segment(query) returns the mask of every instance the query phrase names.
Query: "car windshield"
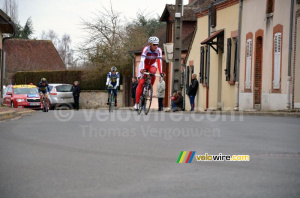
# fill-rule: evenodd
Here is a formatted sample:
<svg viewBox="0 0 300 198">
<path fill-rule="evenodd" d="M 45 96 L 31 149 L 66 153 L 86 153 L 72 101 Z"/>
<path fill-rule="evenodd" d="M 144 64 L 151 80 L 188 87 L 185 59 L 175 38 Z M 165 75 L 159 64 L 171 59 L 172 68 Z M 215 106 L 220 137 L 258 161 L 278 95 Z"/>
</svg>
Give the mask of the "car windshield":
<svg viewBox="0 0 300 198">
<path fill-rule="evenodd" d="M 14 88 L 14 94 L 38 94 L 38 89 L 36 88 Z"/>
<path fill-rule="evenodd" d="M 72 85 L 58 85 L 60 86 L 56 86 L 56 91 L 59 92 L 72 92 Z"/>
</svg>

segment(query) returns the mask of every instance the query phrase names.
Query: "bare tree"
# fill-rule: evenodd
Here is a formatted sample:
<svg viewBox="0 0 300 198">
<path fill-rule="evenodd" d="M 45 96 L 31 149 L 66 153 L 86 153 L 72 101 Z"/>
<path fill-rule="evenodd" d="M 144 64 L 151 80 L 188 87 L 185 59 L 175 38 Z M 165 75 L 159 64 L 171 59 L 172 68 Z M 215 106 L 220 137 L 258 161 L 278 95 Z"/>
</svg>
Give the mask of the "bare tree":
<svg viewBox="0 0 300 198">
<path fill-rule="evenodd" d="M 59 39 L 58 34 L 54 32 L 54 31 L 50 29 L 47 33 L 44 31 L 42 32 L 41 37 L 42 40 L 51 40 L 54 45 L 56 48 L 57 49 L 58 49 L 60 40 Z"/>
<path fill-rule="evenodd" d="M 18 18 L 18 7 L 17 0 L 4 0 L 3 3 L 3 9 L 6 14 L 11 18 L 14 23 L 19 23 Z"/>
</svg>

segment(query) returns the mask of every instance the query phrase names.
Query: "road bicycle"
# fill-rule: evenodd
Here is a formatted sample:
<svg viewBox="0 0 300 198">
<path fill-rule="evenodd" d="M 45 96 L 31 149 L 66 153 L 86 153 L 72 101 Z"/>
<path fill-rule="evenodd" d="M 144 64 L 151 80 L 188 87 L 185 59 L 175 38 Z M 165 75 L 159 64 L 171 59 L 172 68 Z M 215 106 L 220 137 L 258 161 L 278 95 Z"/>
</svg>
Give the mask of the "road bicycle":
<svg viewBox="0 0 300 198">
<path fill-rule="evenodd" d="M 41 93 L 43 98 L 42 99 L 41 105 L 43 113 L 44 112 L 48 112 L 49 108 L 49 107 L 46 96 L 44 95 L 46 94 Z"/>
<path fill-rule="evenodd" d="M 115 105 L 115 101 L 114 94 L 113 90 L 117 89 L 112 87 L 114 86 L 111 85 L 107 87 L 107 88 L 110 95 L 109 100 L 108 104 L 109 102 L 109 112 L 113 112 Z"/>
<path fill-rule="evenodd" d="M 144 72 L 143 75 L 144 80 L 145 78 L 145 82 L 143 86 L 143 91 L 140 97 L 139 104 L 138 114 L 140 114 L 143 109 L 146 116 L 148 114 L 151 107 L 153 92 L 153 87 L 151 83 L 151 77 L 153 76 L 160 77 L 160 75 L 158 74 L 153 74 L 148 72 Z"/>
</svg>

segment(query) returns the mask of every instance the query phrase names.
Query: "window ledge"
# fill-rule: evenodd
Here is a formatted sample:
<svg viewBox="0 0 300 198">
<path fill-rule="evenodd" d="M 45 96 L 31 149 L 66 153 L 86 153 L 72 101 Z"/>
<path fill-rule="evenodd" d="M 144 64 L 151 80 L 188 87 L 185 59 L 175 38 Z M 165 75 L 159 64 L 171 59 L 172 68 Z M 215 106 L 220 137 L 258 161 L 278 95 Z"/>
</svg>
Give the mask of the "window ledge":
<svg viewBox="0 0 300 198">
<path fill-rule="evenodd" d="M 235 85 L 235 81 L 228 81 L 228 84 L 231 85 Z"/>
</svg>

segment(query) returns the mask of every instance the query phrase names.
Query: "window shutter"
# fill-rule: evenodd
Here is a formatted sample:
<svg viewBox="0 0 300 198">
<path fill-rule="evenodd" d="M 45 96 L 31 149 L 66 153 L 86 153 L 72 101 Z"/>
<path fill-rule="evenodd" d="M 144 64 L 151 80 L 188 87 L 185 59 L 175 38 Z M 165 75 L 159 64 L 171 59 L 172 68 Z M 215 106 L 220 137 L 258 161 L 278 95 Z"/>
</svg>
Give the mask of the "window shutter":
<svg viewBox="0 0 300 198">
<path fill-rule="evenodd" d="M 216 9 L 214 5 L 211 5 L 211 10 L 210 8 L 211 16 L 211 26 L 212 28 L 216 27 Z"/>
<path fill-rule="evenodd" d="M 252 39 L 248 39 L 247 42 L 247 50 L 246 67 L 246 74 L 245 87 L 246 89 L 250 89 L 251 87 L 251 68 L 252 52 L 251 54 L 252 50 Z"/>
<path fill-rule="evenodd" d="M 226 77 L 226 81 L 230 81 L 231 65 L 231 38 L 228 38 L 227 41 L 227 57 L 226 66 L 225 73 Z"/>
<path fill-rule="evenodd" d="M 188 91 L 190 81 L 189 83 L 190 80 L 189 79 L 190 74 L 189 76 L 190 71 L 190 67 L 188 66 L 187 65 L 186 78 L 186 88 Z"/>
<path fill-rule="evenodd" d="M 201 54 L 200 58 L 201 56 L 200 61 L 200 83 L 203 83 L 204 81 L 204 46 L 201 46 Z"/>
<path fill-rule="evenodd" d="M 235 53 L 234 57 L 235 55 L 234 60 L 234 72 L 233 70 L 234 79 L 232 80 L 236 81 L 237 73 L 237 67 L 238 59 L 237 55 L 238 45 L 238 39 L 236 39 L 235 42 Z"/>
<path fill-rule="evenodd" d="M 276 33 L 274 37 L 274 72 L 273 77 L 274 75 L 273 84 L 273 89 L 279 89 L 280 87 L 280 73 L 281 51 L 281 33 Z"/>
</svg>

